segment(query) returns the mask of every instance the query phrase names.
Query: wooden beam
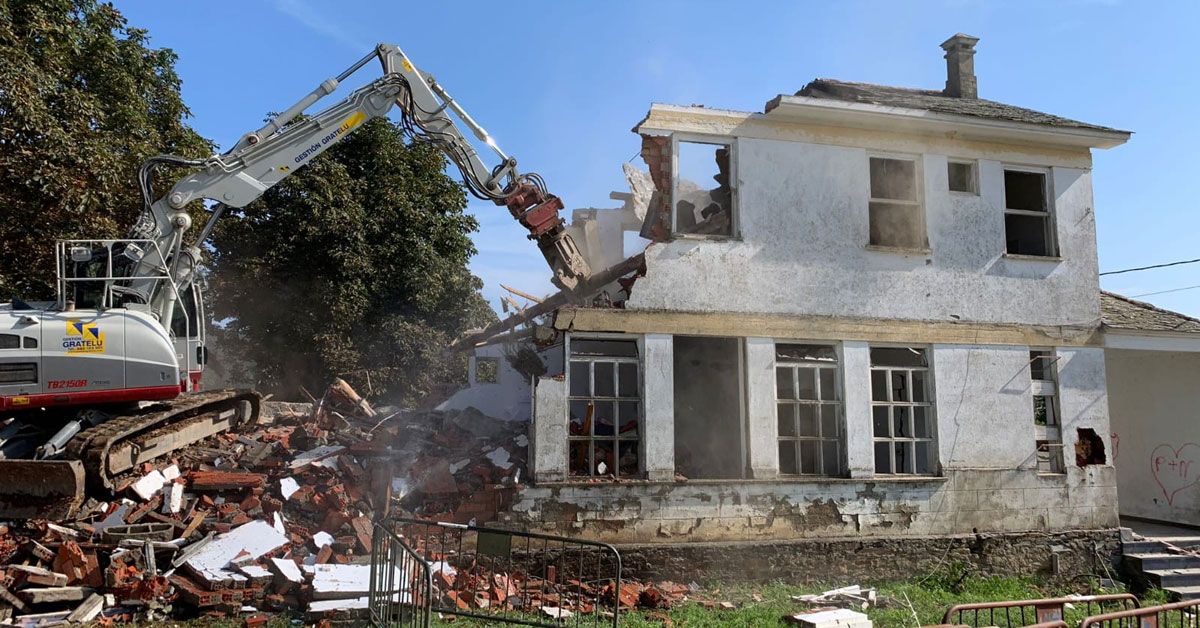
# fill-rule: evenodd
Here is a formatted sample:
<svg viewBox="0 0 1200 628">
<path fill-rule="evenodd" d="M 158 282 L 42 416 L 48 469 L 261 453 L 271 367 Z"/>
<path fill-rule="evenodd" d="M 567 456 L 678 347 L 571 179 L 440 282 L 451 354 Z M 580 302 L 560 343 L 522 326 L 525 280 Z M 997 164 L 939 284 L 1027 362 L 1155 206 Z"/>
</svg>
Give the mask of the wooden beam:
<svg viewBox="0 0 1200 628">
<path fill-rule="evenodd" d="M 469 350 L 485 342 L 494 336 L 512 329 L 537 317 L 573 303 L 583 303 L 603 288 L 614 281 L 638 270 L 644 265 L 644 254 L 640 253 L 596 274 L 581 283 L 574 291 L 561 291 L 530 307 L 518 314 L 492 324 L 484 329 L 461 338 L 450 345 L 449 351 L 460 351 Z"/>
</svg>

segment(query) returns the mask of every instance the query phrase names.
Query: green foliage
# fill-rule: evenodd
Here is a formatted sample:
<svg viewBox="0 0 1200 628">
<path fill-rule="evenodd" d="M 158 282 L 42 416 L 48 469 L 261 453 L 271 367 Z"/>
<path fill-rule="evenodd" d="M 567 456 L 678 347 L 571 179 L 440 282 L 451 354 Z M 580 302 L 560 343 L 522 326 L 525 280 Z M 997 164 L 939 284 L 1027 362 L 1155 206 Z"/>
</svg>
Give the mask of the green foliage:
<svg viewBox="0 0 1200 628">
<path fill-rule="evenodd" d="M 150 48 L 146 31 L 130 27 L 116 8 L 90 0 L 0 0 L 0 207 L 5 212 L 0 231 L 0 297 L 48 298 L 53 288 L 53 241 L 60 238 L 124 237 L 142 209 L 136 181 L 137 168 L 146 157 L 163 152 L 195 157 L 208 155 L 211 145 L 182 122 L 190 114 L 180 98 L 180 81 L 174 70 L 176 55 L 171 50 Z"/>
<path fill-rule="evenodd" d="M 475 250 L 468 235 L 478 227 L 476 221 L 465 213 L 465 191 L 443 172 L 447 161 L 430 146 L 407 146 L 398 127 L 384 119 L 369 122 L 243 210 L 219 222 L 212 244 L 215 249 L 212 286 L 215 320 L 233 318 L 223 333 L 222 350 L 254 364 L 258 387 L 292 396 L 300 385 L 314 391 L 322 389 L 334 375 L 344 375 L 355 386 L 363 386 L 368 372 L 374 393 L 411 400 L 430 390 L 435 382 L 463 377 L 463 361 L 444 358 L 441 350 L 463 330 L 495 319 L 479 292 L 480 283 L 466 268 Z"/>
<path fill-rule="evenodd" d="M 876 586 L 878 591 L 878 604 L 864 611 L 877 628 L 911 628 L 941 624 L 945 611 L 953 605 L 975 602 L 1063 597 L 1072 594 L 1113 593 L 1093 588 L 1093 583 L 1080 582 L 1072 583 L 1054 582 L 1034 577 L 999 577 L 959 576 L 963 572 L 956 570 L 948 574 L 932 574 L 903 581 L 871 583 L 863 581 L 863 586 Z M 619 625 L 629 628 L 648 628 L 669 625 L 677 628 L 768 627 L 793 625 L 783 621 L 783 616 L 806 612 L 809 608 L 792 600 L 792 596 L 817 593 L 853 583 L 843 581 L 799 586 L 782 583 L 758 585 L 709 583 L 697 597 L 718 602 L 728 601 L 736 605 L 735 609 L 710 608 L 695 602 L 686 602 L 666 611 L 623 611 Z M 995 625 L 1002 627 L 1027 625 L 1034 622 L 1028 610 L 1023 623 L 1017 611 L 1006 618 L 1001 611 L 994 616 Z M 479 627 L 496 624 L 472 619 L 435 619 L 434 626 Z M 1085 616 L 1087 604 L 1076 604 L 1065 613 L 1068 625 L 1077 626 Z M 1149 593 L 1142 606 L 1160 603 Z M 980 615 L 981 625 L 989 625 L 987 613 Z"/>
</svg>

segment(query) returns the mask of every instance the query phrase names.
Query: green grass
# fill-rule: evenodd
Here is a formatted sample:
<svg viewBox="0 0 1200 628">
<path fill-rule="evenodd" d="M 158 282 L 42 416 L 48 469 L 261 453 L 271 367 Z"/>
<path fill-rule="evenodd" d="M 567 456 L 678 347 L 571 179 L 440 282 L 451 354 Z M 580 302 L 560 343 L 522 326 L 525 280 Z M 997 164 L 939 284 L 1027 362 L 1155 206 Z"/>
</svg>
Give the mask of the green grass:
<svg viewBox="0 0 1200 628">
<path fill-rule="evenodd" d="M 959 603 L 1056 597 L 1077 593 L 1115 592 L 1089 589 L 1089 582 L 1079 582 L 1074 585 L 1054 584 L 1035 578 L 993 578 L 935 575 L 899 582 L 860 583 L 878 588 L 879 603 L 866 611 L 876 628 L 910 628 L 920 625 L 940 624 L 946 609 Z M 792 601 L 791 596 L 824 591 L 848 583 L 831 583 L 827 585 L 798 586 L 776 583 L 758 586 L 743 585 L 723 586 L 716 584 L 705 587 L 696 597 L 733 603 L 738 607 L 730 610 L 708 608 L 694 601 L 680 604 L 668 611 L 634 611 L 622 613 L 620 626 L 638 628 L 664 626 L 660 618 L 665 615 L 675 627 L 699 628 L 735 626 L 756 627 L 787 626 L 781 619 L 786 615 L 805 612 L 806 606 Z M 433 625 L 463 627 L 502 624 L 460 619 L 451 620 L 447 617 Z M 1142 605 L 1165 603 L 1166 599 L 1161 589 L 1147 592 Z M 1067 622 L 1076 626 L 1086 613 L 1084 608 L 1067 609 Z M 1006 626 L 1004 617 L 996 615 L 996 625 Z M 1012 625 L 1021 625 L 1015 613 Z M 1031 615 L 1027 612 L 1027 623 L 1034 623 Z"/>
</svg>

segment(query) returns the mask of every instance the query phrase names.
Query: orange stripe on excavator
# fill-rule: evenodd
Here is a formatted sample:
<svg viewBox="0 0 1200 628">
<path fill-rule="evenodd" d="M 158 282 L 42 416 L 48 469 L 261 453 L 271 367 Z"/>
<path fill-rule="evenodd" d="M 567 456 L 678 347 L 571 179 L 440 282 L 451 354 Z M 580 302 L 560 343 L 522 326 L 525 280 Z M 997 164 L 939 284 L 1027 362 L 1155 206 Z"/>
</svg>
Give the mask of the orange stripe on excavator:
<svg viewBox="0 0 1200 628">
<path fill-rule="evenodd" d="M 177 385 L 161 386 L 130 388 L 109 390 L 5 396 L 0 396 L 0 411 L 29 409 L 73 405 L 119 403 L 126 402 L 173 399 L 181 393 L 181 386 Z"/>
</svg>

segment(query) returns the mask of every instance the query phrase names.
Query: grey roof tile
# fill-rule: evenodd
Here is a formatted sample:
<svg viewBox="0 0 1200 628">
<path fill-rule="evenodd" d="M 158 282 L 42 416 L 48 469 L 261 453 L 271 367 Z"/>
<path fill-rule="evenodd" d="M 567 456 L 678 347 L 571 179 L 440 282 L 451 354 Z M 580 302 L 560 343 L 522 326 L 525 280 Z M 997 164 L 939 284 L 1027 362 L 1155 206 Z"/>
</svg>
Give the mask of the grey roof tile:
<svg viewBox="0 0 1200 628">
<path fill-rule="evenodd" d="M 1148 303 L 1137 301 L 1114 293 L 1101 291 L 1101 314 L 1102 322 L 1107 328 L 1135 331 L 1148 331 L 1200 333 L 1200 320 L 1183 314 L 1159 308 Z"/>
<path fill-rule="evenodd" d="M 813 98 L 820 98 L 930 111 L 940 113 L 1042 125 L 1124 133 L 1119 129 L 1086 123 L 1029 109 L 983 99 L 961 98 L 946 96 L 939 90 L 915 89 L 823 79 L 815 79 L 795 94 Z"/>
</svg>

